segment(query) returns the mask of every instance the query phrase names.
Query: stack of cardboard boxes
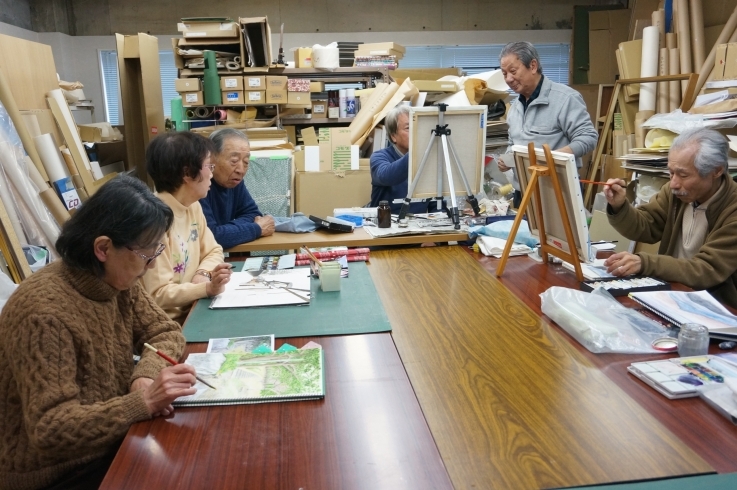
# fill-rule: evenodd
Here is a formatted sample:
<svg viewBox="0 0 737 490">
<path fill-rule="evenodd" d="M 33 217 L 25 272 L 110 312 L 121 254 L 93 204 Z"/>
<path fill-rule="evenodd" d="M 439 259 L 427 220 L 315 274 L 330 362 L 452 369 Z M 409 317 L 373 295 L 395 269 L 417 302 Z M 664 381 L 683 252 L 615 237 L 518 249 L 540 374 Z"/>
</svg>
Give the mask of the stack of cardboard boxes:
<svg viewBox="0 0 737 490">
<path fill-rule="evenodd" d="M 184 107 L 189 107 L 200 106 L 204 104 L 204 100 L 201 79 L 196 78 L 175 79 L 175 90 L 181 95 Z"/>
</svg>

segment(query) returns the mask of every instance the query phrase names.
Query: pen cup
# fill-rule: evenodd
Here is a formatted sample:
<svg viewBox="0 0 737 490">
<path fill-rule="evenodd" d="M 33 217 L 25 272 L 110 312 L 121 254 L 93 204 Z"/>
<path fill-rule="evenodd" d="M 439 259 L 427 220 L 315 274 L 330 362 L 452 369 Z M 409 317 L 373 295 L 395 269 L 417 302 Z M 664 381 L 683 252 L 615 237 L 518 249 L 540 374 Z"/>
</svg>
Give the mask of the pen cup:
<svg viewBox="0 0 737 490">
<path fill-rule="evenodd" d="M 323 264 L 319 269 L 319 273 L 321 289 L 323 291 L 340 291 L 341 271 L 341 265 L 337 262 L 323 262 Z"/>
<path fill-rule="evenodd" d="M 680 357 L 685 357 L 705 355 L 708 353 L 709 341 L 709 333 L 707 328 L 702 325 L 694 323 L 686 323 L 681 325 L 678 337 L 678 352 Z"/>
</svg>

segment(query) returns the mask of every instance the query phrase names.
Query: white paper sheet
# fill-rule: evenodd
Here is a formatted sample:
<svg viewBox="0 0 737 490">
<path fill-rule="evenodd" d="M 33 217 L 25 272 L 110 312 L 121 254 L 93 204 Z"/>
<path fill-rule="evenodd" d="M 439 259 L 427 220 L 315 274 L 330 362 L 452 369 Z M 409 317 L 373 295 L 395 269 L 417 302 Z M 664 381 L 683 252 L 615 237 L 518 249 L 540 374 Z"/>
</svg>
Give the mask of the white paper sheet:
<svg viewBox="0 0 737 490">
<path fill-rule="evenodd" d="M 209 309 L 272 306 L 309 304 L 311 284 L 310 279 L 310 268 L 304 268 L 290 269 L 265 272 L 255 278 L 248 272 L 234 272 L 223 293 L 215 297 L 212 301 Z M 286 290 L 283 283 L 288 283 L 290 290 Z"/>
</svg>

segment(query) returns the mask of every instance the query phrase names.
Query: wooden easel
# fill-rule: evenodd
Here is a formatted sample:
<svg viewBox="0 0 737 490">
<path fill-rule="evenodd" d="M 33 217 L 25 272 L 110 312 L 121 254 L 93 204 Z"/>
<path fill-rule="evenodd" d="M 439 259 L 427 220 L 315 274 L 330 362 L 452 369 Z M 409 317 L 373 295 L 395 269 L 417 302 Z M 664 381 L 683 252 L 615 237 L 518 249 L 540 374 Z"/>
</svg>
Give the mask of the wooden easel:
<svg viewBox="0 0 737 490">
<path fill-rule="evenodd" d="M 524 194 L 504 249 L 499 266 L 496 271 L 496 276 L 501 277 L 505 268 L 516 234 L 532 197 L 534 192 L 537 215 L 541 255 L 544 263 L 548 263 L 548 254 L 553 255 L 573 265 L 577 277 L 580 282 L 584 279 L 578 255 L 576 251 L 574 237 L 564 200 L 554 162 L 549 145 L 545 144 L 543 146 L 547 165 L 537 165 L 534 143 L 530 142 L 527 146 L 531 165 L 528 169 L 532 175 Z M 542 177 L 549 177 L 551 180 L 566 236 L 571 252 L 566 252 L 548 244 L 545 229 L 539 182 Z"/>
</svg>

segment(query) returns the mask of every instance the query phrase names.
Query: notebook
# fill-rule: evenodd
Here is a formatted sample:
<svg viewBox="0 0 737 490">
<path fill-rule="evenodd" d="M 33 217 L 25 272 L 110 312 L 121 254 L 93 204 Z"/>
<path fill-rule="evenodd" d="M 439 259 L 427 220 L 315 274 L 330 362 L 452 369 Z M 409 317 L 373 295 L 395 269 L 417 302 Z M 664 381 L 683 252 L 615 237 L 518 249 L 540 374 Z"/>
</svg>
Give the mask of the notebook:
<svg viewBox="0 0 737 490">
<path fill-rule="evenodd" d="M 653 291 L 651 292 L 636 292 L 628 295 L 633 299 L 663 318 L 678 326 L 687 323 L 697 323 L 707 327 L 712 338 L 737 339 L 737 316 L 733 315 L 706 291 L 679 292 L 675 291 Z"/>
<path fill-rule="evenodd" d="M 192 395 L 178 398 L 172 405 L 179 407 L 244 404 L 321 399 L 325 397 L 324 366 L 323 352 L 321 348 L 293 349 L 285 352 L 257 353 L 194 353 L 189 355 L 185 363 L 194 366 L 198 375 L 217 389 L 212 389 L 198 381 L 195 385 L 197 392 Z"/>
</svg>

